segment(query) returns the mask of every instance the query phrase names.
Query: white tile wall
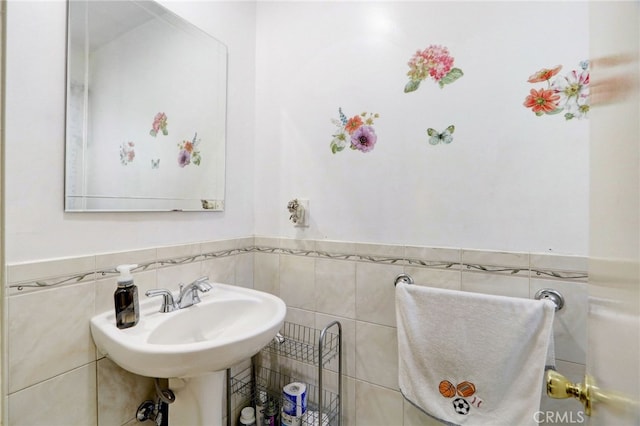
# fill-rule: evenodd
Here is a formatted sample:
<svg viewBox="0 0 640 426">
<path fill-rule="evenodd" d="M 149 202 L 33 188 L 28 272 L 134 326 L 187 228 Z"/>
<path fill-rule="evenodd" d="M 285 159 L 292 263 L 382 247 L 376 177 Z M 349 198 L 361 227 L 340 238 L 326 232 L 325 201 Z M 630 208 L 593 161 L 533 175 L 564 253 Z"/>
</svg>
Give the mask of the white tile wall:
<svg viewBox="0 0 640 426">
<path fill-rule="evenodd" d="M 586 259 L 580 257 L 422 247 L 256 237 L 97 255 L 8 266 L 8 401 L 10 425 L 42 424 L 122 425 L 132 422 L 135 409 L 152 390 L 149 379 L 127 373 L 96 352 L 89 330 L 89 318 L 96 313 L 113 308 L 112 299 L 116 279 L 115 266 L 121 263 L 140 263 L 134 274 L 141 298 L 147 288 L 164 287 L 177 288 L 177 284 L 208 275 L 212 280 L 255 288 L 281 296 L 288 306 L 287 320 L 319 329 L 332 320 L 340 320 L 343 328 L 343 417 L 345 425 L 431 425 L 434 421 L 402 399 L 397 386 L 397 353 L 393 280 L 401 272 L 410 274 L 418 284 L 454 289 L 531 298 L 539 288 L 555 288 L 565 296 L 566 307 L 557 314 L 554 325 L 558 368 L 579 376 L 585 361 L 587 292 L 586 285 Z M 33 397 L 47 402 L 45 410 L 34 410 L 28 405 Z M 543 407 L 559 408 L 543 396 Z M 59 407 L 72 405 L 78 410 L 65 410 Z M 328 368 L 337 372 L 335 360 Z"/>
<path fill-rule="evenodd" d="M 401 425 L 403 420 L 403 398 L 399 392 L 367 382 L 357 380 L 355 386 L 355 426 L 378 426 Z"/>
<path fill-rule="evenodd" d="M 315 267 L 314 258 L 288 255 L 281 255 L 279 268 L 280 278 L 280 296 L 288 306 L 314 311 L 316 310 L 315 287 Z"/>
<path fill-rule="evenodd" d="M 267 254 L 263 251 L 256 257 L 254 274 L 256 283 L 264 277 L 274 291 L 278 288 L 277 274 L 289 274 L 278 283 L 287 282 L 287 289 L 291 288 L 291 272 L 297 270 L 309 274 L 315 267 L 315 275 L 308 280 L 314 283 L 316 300 L 305 302 L 312 306 L 316 302 L 316 308 L 305 308 L 298 293 L 295 309 L 289 309 L 288 321 L 311 325 L 311 318 L 304 313 L 317 312 L 315 327 L 320 328 L 337 317 L 343 324 L 344 363 L 343 368 L 346 378 L 343 384 L 344 425 L 432 425 L 441 424 L 403 400 L 398 390 L 394 290 L 393 281 L 400 272 L 411 274 L 417 284 L 460 290 L 518 297 L 532 297 L 539 288 L 555 288 L 565 296 L 566 307 L 557 314 L 555 322 L 555 342 L 559 371 L 570 365 L 569 371 L 584 370 L 584 356 L 586 313 L 586 278 L 587 262 L 585 258 L 547 254 L 516 253 L 445 248 L 381 246 L 343 242 L 318 241 L 315 246 L 309 240 L 304 245 L 285 240 L 261 238 L 260 245 L 279 249 Z M 355 267 L 355 317 L 344 307 L 351 304 L 351 269 Z M 557 405 L 549 405 L 551 400 L 543 396 L 541 410 L 562 409 Z M 329 315 L 322 313 L 331 297 L 337 298 Z M 288 297 L 280 287 L 281 297 Z M 279 261 L 279 273 L 274 271 Z M 335 268 L 328 272 L 328 264 Z M 294 254 L 286 248 L 295 248 Z M 279 258 L 266 260 L 268 256 Z"/>
<path fill-rule="evenodd" d="M 48 289 L 10 297 L 8 303 L 8 362 L 9 366 L 8 387 L 10 393 L 18 391 L 91 362 L 95 360 L 95 351 L 89 331 L 89 320 L 93 314 L 95 292 L 92 286 L 84 284 L 78 284 L 54 289 Z"/>
<path fill-rule="evenodd" d="M 398 354 L 396 329 L 397 328 L 360 321 L 356 321 L 356 378 L 370 383 L 374 383 L 394 390 L 398 390 Z"/>
<path fill-rule="evenodd" d="M 356 265 L 352 262 L 346 262 L 338 260 L 322 259 L 315 259 L 315 291 L 314 298 L 316 302 L 316 311 L 347 318 L 355 318 L 356 310 Z"/>
<path fill-rule="evenodd" d="M 388 265 L 372 263 L 357 263 L 356 267 L 357 271 L 355 285 L 357 290 L 356 301 L 356 311 L 358 320 L 371 322 L 377 324 L 396 327 L 394 286 L 391 284 L 399 274 L 403 272 L 403 267 L 396 265 Z"/>
<path fill-rule="evenodd" d="M 156 400 L 154 380 L 150 378 L 144 378 L 130 373 L 124 370 L 107 358 L 102 358 L 97 361 L 97 389 L 99 389 L 97 411 L 98 425 L 121 425 L 131 420 L 133 414 L 144 400 Z"/>
<path fill-rule="evenodd" d="M 89 319 L 97 313 L 113 309 L 113 293 L 116 287 L 116 265 L 124 263 L 139 263 L 133 274 L 141 299 L 147 289 L 161 287 L 177 289 L 179 282 L 188 282 L 206 274 L 214 281 L 251 286 L 253 281 L 253 254 L 245 249 L 253 247 L 253 238 L 156 248 L 126 252 L 108 253 L 77 258 L 7 265 L 7 340 L 8 425 L 123 425 L 133 421 L 136 409 L 142 401 L 153 396 L 153 386 L 149 379 L 131 374 L 118 367 L 97 351 L 90 334 Z M 39 408 L 34 410 L 34 400 Z"/>
<path fill-rule="evenodd" d="M 8 402 L 8 413 L 9 425 L 31 426 L 48 425 L 52 426 L 91 425 L 96 425 L 96 409 L 97 393 L 95 366 L 88 364 L 61 374 L 9 395 Z"/>
</svg>

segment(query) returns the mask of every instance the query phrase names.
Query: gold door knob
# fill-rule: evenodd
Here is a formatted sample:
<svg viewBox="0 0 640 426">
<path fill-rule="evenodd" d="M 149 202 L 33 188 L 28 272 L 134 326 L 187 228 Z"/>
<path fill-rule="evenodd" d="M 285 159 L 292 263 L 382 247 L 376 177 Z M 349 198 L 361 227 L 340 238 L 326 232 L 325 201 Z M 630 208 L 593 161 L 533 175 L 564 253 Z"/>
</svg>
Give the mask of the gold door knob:
<svg viewBox="0 0 640 426">
<path fill-rule="evenodd" d="M 640 407 L 640 401 L 620 392 L 601 389 L 595 385 L 594 379 L 590 375 L 585 376 L 585 382 L 577 384 L 571 383 L 566 377 L 554 370 L 547 370 L 546 375 L 546 390 L 549 397 L 557 399 L 563 399 L 573 397 L 579 400 L 584 405 L 584 412 L 587 416 L 591 416 L 594 404 L 603 404 L 607 406 L 618 413 L 627 413 L 625 415 L 635 418 Z"/>
<path fill-rule="evenodd" d="M 579 400 L 584 405 L 584 411 L 587 416 L 591 415 L 592 402 L 591 397 L 592 386 L 589 379 L 585 377 L 585 383 L 575 384 L 569 381 L 566 377 L 554 370 L 547 370 L 546 377 L 546 390 L 549 397 L 557 399 L 563 399 L 573 397 Z"/>
</svg>

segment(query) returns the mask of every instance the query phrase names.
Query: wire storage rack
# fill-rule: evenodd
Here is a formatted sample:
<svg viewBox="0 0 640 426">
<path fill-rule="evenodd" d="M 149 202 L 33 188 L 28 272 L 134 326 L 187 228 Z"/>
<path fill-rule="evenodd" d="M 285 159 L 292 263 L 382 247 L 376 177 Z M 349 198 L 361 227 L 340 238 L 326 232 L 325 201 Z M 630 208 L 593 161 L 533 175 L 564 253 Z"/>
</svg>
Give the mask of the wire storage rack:
<svg viewBox="0 0 640 426">
<path fill-rule="evenodd" d="M 288 322 L 284 323 L 279 334 L 272 342 L 262 349 L 262 353 L 275 355 L 317 367 L 317 384 L 305 382 L 307 389 L 307 411 L 298 421 L 301 426 L 341 426 L 342 359 L 342 328 L 339 321 L 333 321 L 320 330 Z M 259 399 L 265 398 L 281 412 L 283 387 L 288 384 L 299 380 L 285 373 L 259 365 L 255 356 L 252 360 L 252 366 L 238 373 L 229 380 L 229 394 L 236 394 L 251 402 L 254 407 L 260 405 Z M 323 371 L 329 362 L 337 357 L 338 392 L 334 393 L 323 388 Z M 230 413 L 230 399 L 227 398 L 228 409 Z M 232 423 L 229 415 L 227 425 Z"/>
</svg>

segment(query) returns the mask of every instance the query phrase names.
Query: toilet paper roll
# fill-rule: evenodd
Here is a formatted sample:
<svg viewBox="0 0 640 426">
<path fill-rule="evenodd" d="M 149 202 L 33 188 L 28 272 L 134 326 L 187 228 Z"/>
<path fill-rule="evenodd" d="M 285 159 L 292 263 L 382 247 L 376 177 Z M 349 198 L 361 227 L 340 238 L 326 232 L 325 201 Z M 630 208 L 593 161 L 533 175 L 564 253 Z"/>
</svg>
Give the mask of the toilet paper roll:
<svg viewBox="0 0 640 426">
<path fill-rule="evenodd" d="M 300 418 L 306 412 L 307 406 L 307 389 L 306 384 L 298 382 L 292 382 L 283 387 L 283 406 L 282 411 L 289 416 Z"/>
<path fill-rule="evenodd" d="M 297 417 L 289 415 L 283 412 L 281 414 L 281 425 L 279 426 L 301 426 L 302 424 L 302 415 L 301 417 Z"/>
</svg>

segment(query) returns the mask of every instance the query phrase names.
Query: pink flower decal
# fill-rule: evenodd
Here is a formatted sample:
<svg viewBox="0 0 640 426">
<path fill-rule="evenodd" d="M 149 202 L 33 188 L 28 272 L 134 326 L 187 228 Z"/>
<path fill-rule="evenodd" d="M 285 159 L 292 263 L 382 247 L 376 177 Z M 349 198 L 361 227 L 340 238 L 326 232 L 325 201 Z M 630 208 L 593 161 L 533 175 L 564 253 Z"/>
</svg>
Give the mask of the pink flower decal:
<svg viewBox="0 0 640 426">
<path fill-rule="evenodd" d="M 564 116 L 566 120 L 586 117 L 589 110 L 589 90 L 590 74 L 588 69 L 589 61 L 582 61 L 580 65 L 580 70 L 572 70 L 566 76 L 558 75 L 563 66 L 559 65 L 550 69 L 544 68 L 530 76 L 527 81 L 531 83 L 547 82 L 547 87 L 539 90 L 531 89 L 523 104 L 538 116 L 556 114 L 565 111 Z"/>
<path fill-rule="evenodd" d="M 167 117 L 165 113 L 160 112 L 155 115 L 152 125 L 152 128 L 149 133 L 155 137 L 160 130 L 164 136 L 168 135 L 167 124 Z"/>
<path fill-rule="evenodd" d="M 437 45 L 431 45 L 422 51 L 418 50 L 411 58 L 408 63 L 410 69 L 407 74 L 411 80 L 405 85 L 404 92 L 407 93 L 417 90 L 421 82 L 429 77 L 439 84 L 442 89 L 445 84 L 452 83 L 464 75 L 461 69 L 453 67 L 454 58 L 450 55 L 449 50 L 445 47 Z"/>
<path fill-rule="evenodd" d="M 129 142 L 123 143 L 120 148 L 120 160 L 122 165 L 127 165 L 134 160 L 135 156 L 135 143 L 130 141 Z"/>
<path fill-rule="evenodd" d="M 372 150 L 377 140 L 377 136 L 373 127 L 374 119 L 380 118 L 378 114 L 364 112 L 358 115 L 349 118 L 343 113 L 341 108 L 339 108 L 339 120 L 332 119 L 332 121 L 337 127 L 337 131 L 333 134 L 333 138 L 330 144 L 331 150 L 333 154 L 342 151 L 348 144 L 352 150 L 358 150 L 362 152 L 368 152 Z"/>
</svg>

